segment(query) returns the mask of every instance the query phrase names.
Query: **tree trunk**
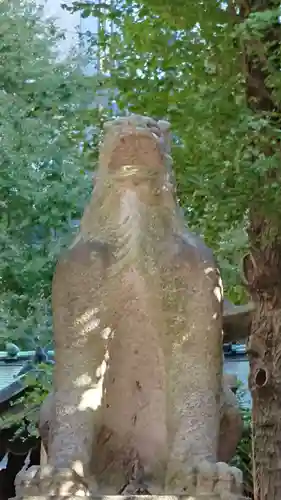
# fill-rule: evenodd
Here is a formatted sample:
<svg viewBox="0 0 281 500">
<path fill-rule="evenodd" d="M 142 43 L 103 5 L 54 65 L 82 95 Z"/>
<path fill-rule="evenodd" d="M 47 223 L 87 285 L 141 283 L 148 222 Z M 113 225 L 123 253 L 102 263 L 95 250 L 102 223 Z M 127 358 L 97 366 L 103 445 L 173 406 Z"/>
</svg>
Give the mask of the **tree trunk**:
<svg viewBox="0 0 281 500">
<path fill-rule="evenodd" d="M 251 391 L 253 404 L 252 415 L 253 463 L 254 500 L 281 500 L 281 494 L 281 225 L 276 215 L 263 205 L 263 186 L 272 182 L 280 182 L 277 170 L 271 170 L 261 181 L 261 198 L 253 201 L 249 214 L 249 232 L 250 254 L 244 258 L 244 272 L 255 307 L 248 347 L 250 364 L 249 386 Z M 259 38 L 248 41 L 244 44 L 246 91 L 248 106 L 254 113 L 267 118 L 276 128 L 280 128 L 281 109 L 272 89 L 267 86 L 267 78 L 269 74 L 269 58 L 280 46 L 281 25 L 277 22 L 269 27 Z M 245 19 L 252 13 L 277 8 L 280 2 L 263 0 L 244 1 L 240 11 L 241 18 Z M 261 136 L 260 153 L 270 157 L 280 151 L 280 144 L 272 144 L 268 127 Z M 272 58 L 270 65 L 275 64 Z"/>
<path fill-rule="evenodd" d="M 249 289 L 256 306 L 252 325 L 252 329 L 248 345 L 250 362 L 250 370 L 249 385 L 253 401 L 252 418 L 254 500 L 279 500 L 281 496 L 281 279 L 281 243 L 276 239 L 269 241 L 262 246 L 261 242 L 267 236 L 272 237 L 270 222 L 256 213 L 251 215 L 249 233 L 251 252 L 244 262 L 245 274 L 249 284 Z"/>
</svg>

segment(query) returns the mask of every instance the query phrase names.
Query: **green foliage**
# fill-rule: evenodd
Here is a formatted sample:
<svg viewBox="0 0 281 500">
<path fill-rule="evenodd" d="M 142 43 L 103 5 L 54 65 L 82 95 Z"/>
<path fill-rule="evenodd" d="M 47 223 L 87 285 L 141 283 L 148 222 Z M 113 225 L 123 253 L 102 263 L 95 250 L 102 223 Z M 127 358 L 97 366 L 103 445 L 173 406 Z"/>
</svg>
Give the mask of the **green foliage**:
<svg viewBox="0 0 281 500">
<path fill-rule="evenodd" d="M 38 422 L 39 410 L 44 400 L 52 388 L 52 365 L 47 365 L 43 363 L 37 367 L 38 371 L 36 375 L 31 373 L 26 377 L 25 383 L 28 389 L 21 399 L 17 401 L 17 405 L 20 401 L 23 405 L 23 412 L 22 417 L 24 417 L 28 434 L 39 437 Z M 19 426 L 18 429 L 18 434 L 22 433 L 22 425 L 23 419 L 18 419 Z M 17 438 L 17 433 L 15 433 L 14 438 Z"/>
<path fill-rule="evenodd" d="M 38 427 L 40 407 L 46 397 L 51 390 L 52 386 L 52 365 L 44 364 L 43 363 L 36 366 L 36 370 L 28 372 L 22 379 L 24 383 L 25 389 L 20 396 L 13 400 L 11 404 L 11 410 L 5 412 L 0 415 L 0 430 L 13 428 L 14 432 L 11 440 L 14 440 L 18 438 L 23 439 L 25 435 L 39 437 L 39 431 Z"/>
<path fill-rule="evenodd" d="M 238 274 L 237 256 L 225 256 L 225 243 L 232 241 L 234 248 L 238 243 L 238 255 L 242 250 L 236 235 L 244 233 L 249 209 L 254 205 L 274 215 L 280 212 L 280 193 L 278 182 L 268 182 L 268 172 L 280 169 L 279 151 L 270 155 L 265 154 L 265 147 L 275 145 L 280 139 L 280 131 L 269 114 L 255 113 L 249 108 L 245 92 L 247 76 L 243 62 L 245 52 L 265 50 L 269 85 L 274 88 L 274 94 L 280 103 L 280 51 L 277 45 L 269 50 L 270 41 L 265 40 L 265 33 L 276 19 L 280 6 L 261 12 L 255 12 L 245 19 L 241 5 L 232 1 L 228 5 L 212 0 L 194 2 L 147 0 L 136 2 L 129 0 L 119 0 L 112 3 L 93 5 L 83 2 L 74 2 L 74 8 L 84 9 L 85 15 L 92 13 L 100 18 L 103 26 L 110 19 L 115 24 L 115 31 L 113 35 L 104 29 L 92 41 L 92 51 L 96 52 L 96 44 L 104 56 L 103 69 L 111 75 L 110 80 L 105 79 L 104 85 L 117 90 L 119 108 L 170 120 L 175 137 L 173 151 L 179 196 L 190 227 L 204 234 L 207 243 L 214 248 L 221 262 L 227 293 L 237 301 L 246 300 Z M 244 250 L 248 247 L 245 239 Z"/>
<path fill-rule="evenodd" d="M 243 472 L 244 486 L 244 493 L 248 496 L 246 497 L 252 498 L 253 492 L 253 486 L 252 463 L 252 446 L 251 413 L 251 409 L 247 407 L 243 404 L 243 399 L 246 392 L 241 384 L 237 392 L 237 396 L 244 424 L 244 427 L 242 437 L 236 451 L 236 455 L 234 457 L 232 461 L 232 465 L 237 467 Z"/>
<path fill-rule="evenodd" d="M 2 0 L 0 8 L 0 119 L 1 154 L 0 163 L 0 203 L 1 207 L 0 230 L 0 286 L 1 290 L 0 311 L 0 349 L 4 347 L 6 340 L 14 341 L 24 348 L 33 348 L 32 340 L 36 334 L 44 343 L 50 340 L 52 329 L 50 311 L 50 290 L 55 261 L 62 247 L 67 243 L 72 232 L 71 221 L 80 217 L 91 185 L 85 171 L 87 155 L 81 155 L 79 143 L 83 138 L 84 128 L 89 125 L 89 113 L 86 108 L 92 95 L 89 83 L 80 73 L 78 61 L 72 56 L 62 62 L 57 61 L 56 46 L 63 34 L 58 32 L 52 20 L 42 21 L 41 11 L 30 0 Z M 91 159 L 94 168 L 95 158 Z M 92 119 L 96 116 L 92 110 Z"/>
</svg>

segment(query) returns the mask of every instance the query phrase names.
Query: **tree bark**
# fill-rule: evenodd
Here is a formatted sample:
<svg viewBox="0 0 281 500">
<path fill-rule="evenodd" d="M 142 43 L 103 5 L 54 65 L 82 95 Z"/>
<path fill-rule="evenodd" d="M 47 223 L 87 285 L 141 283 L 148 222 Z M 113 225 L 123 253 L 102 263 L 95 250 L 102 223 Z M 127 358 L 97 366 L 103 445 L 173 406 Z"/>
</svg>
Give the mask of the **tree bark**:
<svg viewBox="0 0 281 500">
<path fill-rule="evenodd" d="M 249 214 L 249 225 L 248 229 L 250 252 L 244 259 L 244 272 L 255 307 L 248 346 L 250 366 L 249 386 L 251 391 L 253 404 L 252 413 L 253 475 L 255 500 L 281 500 L 281 494 L 281 225 L 277 215 L 264 205 L 262 198 L 264 183 L 280 182 L 278 172 L 274 169 L 268 172 L 266 179 L 261 180 L 261 198 L 252 202 Z M 280 24 L 274 23 L 260 37 L 244 43 L 244 52 L 246 95 L 249 108 L 256 114 L 267 118 L 276 128 L 280 128 L 281 107 L 274 94 L 274 90 L 268 87 L 267 80 L 273 60 L 269 62 L 269 58 L 280 45 L 281 35 Z M 240 16 L 245 19 L 252 13 L 277 8 L 280 2 L 264 0 L 241 1 Z M 280 144 L 273 145 L 266 129 L 265 136 L 261 136 L 260 153 L 269 156 L 280 154 Z"/>
<path fill-rule="evenodd" d="M 248 345 L 250 364 L 249 386 L 251 391 L 253 404 L 252 413 L 253 472 L 254 488 L 254 500 L 279 500 L 281 496 L 281 284 L 280 280 L 281 272 L 281 245 L 277 238 L 272 239 L 271 233 L 272 227 L 270 222 L 256 213 L 251 215 L 249 233 L 251 252 L 244 262 L 246 275 L 249 285 L 249 289 L 256 306 L 252 324 L 252 329 Z M 271 237 L 263 246 L 259 234 L 264 242 L 266 237 Z"/>
</svg>

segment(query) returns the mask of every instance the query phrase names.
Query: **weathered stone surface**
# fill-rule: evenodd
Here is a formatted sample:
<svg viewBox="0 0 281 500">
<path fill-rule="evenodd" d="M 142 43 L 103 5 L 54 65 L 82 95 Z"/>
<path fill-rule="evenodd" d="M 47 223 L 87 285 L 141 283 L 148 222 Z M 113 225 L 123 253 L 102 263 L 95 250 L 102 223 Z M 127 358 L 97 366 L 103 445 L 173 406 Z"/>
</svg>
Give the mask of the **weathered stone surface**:
<svg viewBox="0 0 281 500">
<path fill-rule="evenodd" d="M 237 445 L 242 436 L 243 427 L 243 423 L 236 398 L 232 391 L 237 385 L 237 380 L 234 375 L 224 374 L 223 377 L 223 389 L 221 398 L 220 417 L 220 429 L 218 453 L 218 461 L 230 462 L 235 453 Z M 40 410 L 40 420 L 39 425 L 43 446 L 41 463 L 46 464 L 46 459 L 45 454 L 48 449 L 48 443 L 50 423 L 52 411 L 52 405 L 54 401 L 53 393 L 50 393 L 46 398 Z"/>
<path fill-rule="evenodd" d="M 49 466 L 40 467 L 32 467 L 27 471 L 17 476 L 16 486 L 17 496 L 11 500 L 52 498 L 65 499 L 86 497 L 93 499 L 103 499 L 108 498 L 108 500 L 118 499 L 134 499 L 138 500 L 147 498 L 164 499 L 209 500 L 213 499 L 218 500 L 242 500 L 243 498 L 239 492 L 239 479 L 237 474 L 233 475 L 229 474 L 229 469 L 226 464 L 221 463 L 211 465 L 207 463 L 202 463 L 196 477 L 189 478 L 193 483 L 193 491 L 192 496 L 185 494 L 176 496 L 172 495 L 152 495 L 147 492 L 149 491 L 127 492 L 121 495 L 103 495 L 93 494 L 91 488 L 86 488 L 82 478 L 78 478 L 73 471 L 64 469 L 56 470 Z"/>
<path fill-rule="evenodd" d="M 83 215 L 79 234 L 67 252 L 58 262 L 53 282 L 53 310 L 56 362 L 54 372 L 54 403 L 51 407 L 48 453 L 49 469 L 42 468 L 31 481 L 31 489 L 39 481 L 42 493 L 63 488 L 66 473 L 72 495 L 92 495 L 131 494 L 148 492 L 154 494 L 184 494 L 188 496 L 237 500 L 241 487 L 241 472 L 218 461 L 221 411 L 229 406 L 223 401 L 222 352 L 222 289 L 219 271 L 211 251 L 186 229 L 183 217 L 178 209 L 171 174 L 171 159 L 168 155 L 168 123 L 135 116 L 117 120 L 107 127 L 92 198 Z M 44 473 L 51 471 L 52 482 Z"/>
<path fill-rule="evenodd" d="M 27 470 L 21 471 L 17 474 L 15 481 L 16 498 L 37 497 L 43 496 L 45 495 L 53 497 L 67 497 L 71 494 L 80 498 L 82 497 L 89 496 L 88 484 L 86 485 L 82 478 L 71 469 L 60 469 L 58 470 L 46 465 L 41 467 L 33 466 Z"/>
<path fill-rule="evenodd" d="M 91 496 L 89 500 L 220 500 L 221 497 L 216 494 L 212 495 L 204 495 L 197 496 L 189 496 L 183 495 L 179 496 L 165 495 L 125 495 L 127 496 L 119 495 L 109 495 Z M 73 495 L 66 496 L 68 497 L 58 496 L 43 495 L 39 496 L 26 496 L 24 500 L 65 500 L 66 497 L 68 500 L 81 500 L 81 497 Z M 239 497 L 235 496 L 235 500 L 248 500 L 244 497 Z M 225 500 L 232 500 L 232 497 L 224 497 Z"/>
<path fill-rule="evenodd" d="M 220 500 L 220 498 L 217 494 L 211 495 L 203 495 L 194 497 L 183 495 L 178 496 L 166 495 L 125 495 L 127 496 L 119 495 L 104 495 L 100 496 L 96 495 L 89 498 L 92 500 Z M 43 495 L 39 496 L 29 496 L 25 497 L 25 500 L 65 500 L 66 497 L 60 496 L 56 496 Z M 67 500 L 81 500 L 81 497 L 72 495 L 67 496 Z M 248 500 L 244 497 L 235 497 L 235 500 Z M 225 500 L 232 500 L 232 497 L 225 497 Z"/>
<path fill-rule="evenodd" d="M 237 381 L 235 376 L 228 374 L 224 374 L 223 379 L 223 387 L 221 399 L 221 406 L 220 431 L 217 457 L 219 461 L 228 462 L 233 458 L 238 444 L 242 436 L 243 430 L 243 423 L 235 394 L 233 393 L 233 389 L 237 387 Z"/>
</svg>

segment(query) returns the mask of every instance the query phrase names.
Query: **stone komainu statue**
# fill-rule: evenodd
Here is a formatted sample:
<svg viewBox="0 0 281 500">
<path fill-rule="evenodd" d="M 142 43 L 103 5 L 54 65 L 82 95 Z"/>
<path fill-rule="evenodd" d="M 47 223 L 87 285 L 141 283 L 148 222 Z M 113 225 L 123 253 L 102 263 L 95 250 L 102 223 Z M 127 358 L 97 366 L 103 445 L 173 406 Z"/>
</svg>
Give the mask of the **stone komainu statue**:
<svg viewBox="0 0 281 500">
<path fill-rule="evenodd" d="M 219 460 L 229 460 L 234 452 L 242 428 L 234 397 L 224 382 L 222 374 L 222 288 L 219 272 L 211 251 L 186 229 L 184 219 L 177 205 L 169 152 L 169 123 L 138 116 L 117 119 L 107 124 L 93 194 L 81 220 L 80 232 L 69 249 L 58 261 L 53 281 L 53 312 L 56 362 L 54 372 L 54 393 L 46 403 L 41 422 L 48 454 L 48 465 L 30 473 L 31 480 L 25 479 L 25 487 L 62 492 L 63 482 L 73 494 L 99 493 L 108 494 L 148 492 L 155 494 L 180 494 L 228 499 L 240 498 L 241 472 Z"/>
</svg>

